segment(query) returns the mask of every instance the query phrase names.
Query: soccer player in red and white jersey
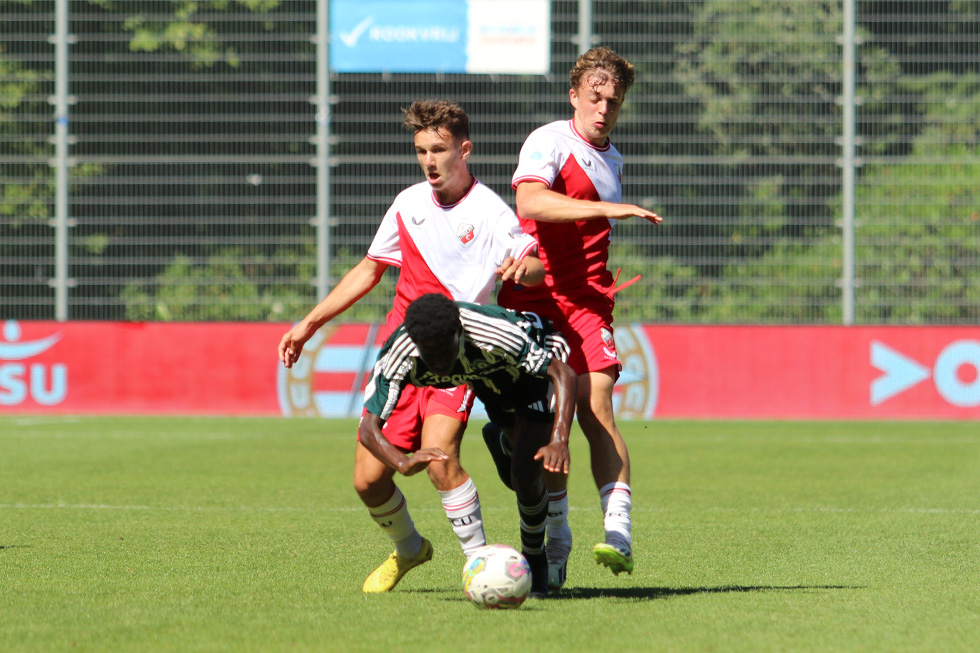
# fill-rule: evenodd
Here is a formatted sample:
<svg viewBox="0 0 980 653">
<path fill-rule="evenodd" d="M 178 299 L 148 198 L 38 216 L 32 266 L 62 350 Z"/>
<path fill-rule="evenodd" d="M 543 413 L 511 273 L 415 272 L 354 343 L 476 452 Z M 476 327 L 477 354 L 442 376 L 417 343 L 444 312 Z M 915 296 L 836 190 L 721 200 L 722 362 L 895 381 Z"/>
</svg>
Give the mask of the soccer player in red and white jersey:
<svg viewBox="0 0 980 653">
<path fill-rule="evenodd" d="M 304 345 L 319 328 L 342 313 L 377 285 L 388 266 L 400 267 L 393 307 L 387 318 L 388 333 L 401 323 L 408 304 L 425 293 L 440 293 L 456 300 L 487 305 L 497 278 L 526 285 L 540 284 L 545 275 L 540 261 L 535 257 L 536 239 L 522 232 L 515 214 L 500 197 L 469 174 L 467 159 L 473 150 L 466 113 L 452 101 L 418 101 L 405 110 L 404 124 L 414 135 L 415 151 L 426 180 L 401 191 L 388 210 L 367 253 L 308 315 L 282 337 L 278 350 L 280 360 L 288 369 L 299 359 Z M 393 414 L 385 422 L 383 432 L 387 440 L 404 452 L 414 452 L 406 476 L 426 469 L 466 555 L 486 543 L 478 494 L 474 483 L 459 462 L 459 446 L 474 399 L 467 386 L 448 389 L 412 388 L 402 394 Z M 394 542 L 395 552 L 364 581 L 363 592 L 389 592 L 409 570 L 431 559 L 433 546 L 416 530 L 403 494 L 393 480 L 395 470 L 377 459 L 357 438 L 353 486 L 374 520 Z"/>
<path fill-rule="evenodd" d="M 629 451 L 614 421 L 612 395 L 621 367 L 613 337 L 614 294 L 632 281 L 619 287 L 607 267 L 609 240 L 615 221 L 638 217 L 659 225 L 662 218 L 645 208 L 622 202 L 623 158 L 609 140 L 625 97 L 636 76 L 632 64 L 606 47 L 595 48 L 580 56 L 571 71 L 569 97 L 574 110 L 572 120 L 561 120 L 539 127 L 525 140 L 511 185 L 516 189 L 517 212 L 524 231 L 539 240 L 538 255 L 546 270 L 545 283 L 534 288 L 506 282 L 497 299 L 502 306 L 519 310 L 532 310 L 550 321 L 567 339 L 572 351 L 568 362 L 578 375 L 577 419 L 589 443 L 593 477 L 599 491 L 604 517 L 605 541 L 594 546 L 594 559 L 616 573 L 633 570 Z M 550 586 L 559 588 L 565 581 L 565 568 L 572 538 L 567 522 L 567 476 L 553 474 L 549 480 L 550 500 L 547 548 Z M 484 432 L 490 446 L 493 433 Z"/>
</svg>

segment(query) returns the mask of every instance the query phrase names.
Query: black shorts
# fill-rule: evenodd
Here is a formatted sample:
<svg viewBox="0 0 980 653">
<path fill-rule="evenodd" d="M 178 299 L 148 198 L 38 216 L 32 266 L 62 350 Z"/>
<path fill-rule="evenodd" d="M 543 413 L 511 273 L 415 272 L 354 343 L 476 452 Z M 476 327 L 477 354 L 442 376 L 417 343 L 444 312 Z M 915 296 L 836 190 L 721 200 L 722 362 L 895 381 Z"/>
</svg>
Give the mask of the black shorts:
<svg viewBox="0 0 980 653">
<path fill-rule="evenodd" d="M 548 377 L 543 378 L 527 376 L 496 390 L 492 390 L 486 386 L 477 382 L 471 384 L 475 394 L 485 406 L 489 418 L 495 425 L 508 428 L 513 426 L 518 415 L 533 423 L 553 424 L 555 414 L 555 407 L 553 387 Z"/>
</svg>

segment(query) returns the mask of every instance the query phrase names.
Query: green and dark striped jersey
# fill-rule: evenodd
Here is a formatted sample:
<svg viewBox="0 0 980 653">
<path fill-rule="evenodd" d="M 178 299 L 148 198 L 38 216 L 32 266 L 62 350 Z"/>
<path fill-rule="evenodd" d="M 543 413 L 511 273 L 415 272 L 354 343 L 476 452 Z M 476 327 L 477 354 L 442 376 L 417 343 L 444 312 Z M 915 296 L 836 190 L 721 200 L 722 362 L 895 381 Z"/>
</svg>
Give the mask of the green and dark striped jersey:
<svg viewBox="0 0 980 653">
<path fill-rule="evenodd" d="M 468 384 L 482 401 L 489 394 L 501 396 L 513 391 L 522 379 L 528 377 L 547 378 L 547 369 L 553 357 L 567 362 L 569 350 L 565 339 L 533 313 L 522 313 L 496 306 L 484 306 L 457 301 L 463 330 L 462 354 L 449 375 L 436 375 L 421 360 L 417 348 L 401 324 L 387 340 L 379 352 L 370 381 L 365 392 L 365 409 L 385 420 L 390 416 L 404 386 L 447 388 Z"/>
</svg>

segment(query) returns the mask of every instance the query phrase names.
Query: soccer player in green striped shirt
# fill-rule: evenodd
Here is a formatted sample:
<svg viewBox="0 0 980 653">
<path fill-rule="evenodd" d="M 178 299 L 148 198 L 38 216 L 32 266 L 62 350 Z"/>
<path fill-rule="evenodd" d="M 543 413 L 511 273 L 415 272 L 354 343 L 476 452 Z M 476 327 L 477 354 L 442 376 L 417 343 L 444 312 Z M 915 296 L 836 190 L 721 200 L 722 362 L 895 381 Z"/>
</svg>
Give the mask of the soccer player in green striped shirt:
<svg viewBox="0 0 980 653">
<path fill-rule="evenodd" d="M 410 456 L 386 440 L 382 431 L 384 421 L 397 403 L 401 389 L 409 385 L 451 389 L 466 383 L 483 403 L 492 422 L 503 427 L 512 443 L 511 483 L 516 493 L 521 520 L 521 545 L 532 571 L 532 597 L 547 597 L 547 561 L 543 547 L 548 504 L 542 471 L 569 473 L 568 435 L 573 416 L 577 377 L 566 363 L 569 348 L 563 337 L 531 313 L 521 313 L 498 307 L 456 302 L 440 294 L 426 294 L 414 301 L 406 311 L 405 320 L 381 347 L 365 397 L 366 412 L 360 424 L 361 442 L 379 459 L 406 477 L 422 471 L 430 462 L 445 459 L 446 453 L 436 448 L 423 448 Z"/>
</svg>

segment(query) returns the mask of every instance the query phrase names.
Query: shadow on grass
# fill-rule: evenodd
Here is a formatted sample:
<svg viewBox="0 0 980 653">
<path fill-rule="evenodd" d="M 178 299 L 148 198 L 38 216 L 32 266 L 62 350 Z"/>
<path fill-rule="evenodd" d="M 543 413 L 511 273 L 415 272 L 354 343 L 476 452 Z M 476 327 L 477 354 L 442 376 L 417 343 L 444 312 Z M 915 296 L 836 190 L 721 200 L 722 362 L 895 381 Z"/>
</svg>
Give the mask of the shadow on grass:
<svg viewBox="0 0 980 653">
<path fill-rule="evenodd" d="M 702 594 L 746 593 L 751 592 L 793 592 L 821 590 L 859 589 L 853 586 L 811 585 L 781 586 L 754 586 L 732 585 L 713 587 L 683 587 L 679 588 L 659 587 L 605 588 L 567 588 L 549 593 L 549 600 L 558 600 L 608 598 L 643 600 L 669 599 L 675 597 Z"/>
<path fill-rule="evenodd" d="M 583 600 L 609 598 L 635 600 L 659 600 L 691 595 L 760 592 L 803 592 L 825 590 L 843 590 L 860 589 L 860 586 L 832 585 L 806 585 L 784 586 L 763 585 L 757 586 L 731 585 L 714 587 L 682 587 L 678 588 L 660 587 L 604 588 L 580 588 L 572 587 L 550 592 L 547 600 Z M 441 589 L 420 590 L 407 590 L 414 593 L 451 594 L 455 595 L 442 597 L 445 601 L 464 601 L 468 600 L 457 590 L 448 591 Z"/>
<path fill-rule="evenodd" d="M 29 545 L 0 545 L 0 550 L 10 549 L 21 548 L 30 548 Z"/>
</svg>

